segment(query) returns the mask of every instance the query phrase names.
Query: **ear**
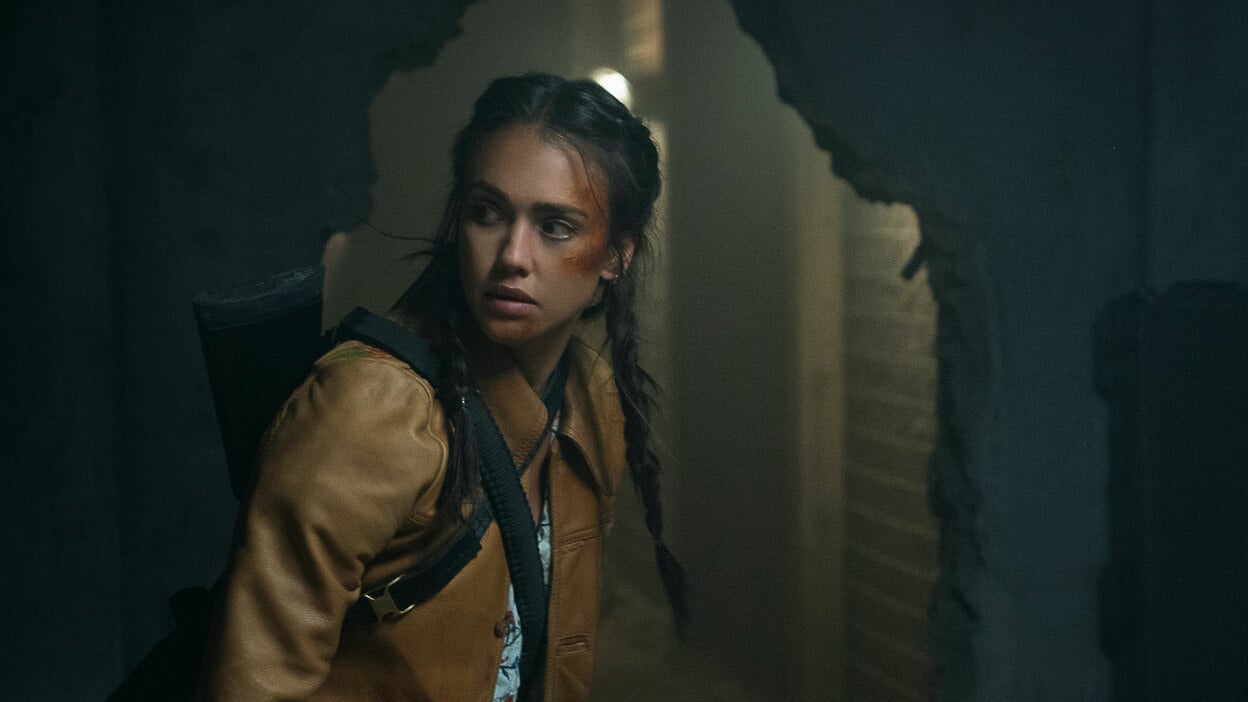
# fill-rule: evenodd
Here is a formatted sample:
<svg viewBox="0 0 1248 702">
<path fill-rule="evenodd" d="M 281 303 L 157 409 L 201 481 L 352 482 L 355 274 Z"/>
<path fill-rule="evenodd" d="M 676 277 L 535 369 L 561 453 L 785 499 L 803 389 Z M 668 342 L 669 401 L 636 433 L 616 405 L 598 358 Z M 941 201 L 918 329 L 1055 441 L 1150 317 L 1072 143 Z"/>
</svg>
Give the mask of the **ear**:
<svg viewBox="0 0 1248 702">
<path fill-rule="evenodd" d="M 604 280 L 609 282 L 618 278 L 622 273 L 628 269 L 631 264 L 631 259 L 635 249 L 635 243 L 631 238 L 625 240 L 620 248 L 610 258 L 607 265 L 601 270 L 600 277 Z"/>
</svg>

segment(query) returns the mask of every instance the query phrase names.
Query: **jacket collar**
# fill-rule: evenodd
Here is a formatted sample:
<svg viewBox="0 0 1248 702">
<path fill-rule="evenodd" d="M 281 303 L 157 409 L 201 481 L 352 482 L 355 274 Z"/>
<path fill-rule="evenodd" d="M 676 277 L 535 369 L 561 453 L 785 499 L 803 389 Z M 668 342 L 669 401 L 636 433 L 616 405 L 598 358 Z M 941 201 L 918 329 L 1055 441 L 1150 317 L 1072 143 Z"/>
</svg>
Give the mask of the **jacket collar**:
<svg viewBox="0 0 1248 702">
<path fill-rule="evenodd" d="M 568 346 L 569 375 L 565 397 L 565 409 L 559 432 L 580 450 L 601 492 L 607 496 L 615 493 L 615 478 L 620 475 L 625 463 L 624 419 L 613 371 L 603 345 L 593 345 L 581 336 L 574 336 Z"/>
<path fill-rule="evenodd" d="M 572 444 L 582 456 L 591 478 L 603 494 L 615 494 L 614 475 L 618 475 L 625 461 L 622 413 L 611 367 L 606 356 L 578 334 L 570 341 L 567 352 L 568 374 L 562 413 L 559 419 L 558 434 Z M 486 339 L 478 333 L 469 343 L 474 379 L 509 448 L 517 466 L 527 456 L 532 446 L 540 439 L 546 423 L 547 410 L 540 397 L 535 393 L 506 349 Z"/>
</svg>

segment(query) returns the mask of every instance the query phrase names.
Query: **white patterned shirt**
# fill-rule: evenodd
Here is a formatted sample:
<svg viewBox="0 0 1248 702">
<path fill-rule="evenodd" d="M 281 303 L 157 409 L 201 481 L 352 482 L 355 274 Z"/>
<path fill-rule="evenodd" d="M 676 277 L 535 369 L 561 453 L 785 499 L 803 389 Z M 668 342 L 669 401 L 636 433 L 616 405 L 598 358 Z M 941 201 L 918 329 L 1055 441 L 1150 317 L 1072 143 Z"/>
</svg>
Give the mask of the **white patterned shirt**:
<svg viewBox="0 0 1248 702">
<path fill-rule="evenodd" d="M 509 584 L 508 595 L 508 611 L 506 617 L 508 628 L 504 636 L 504 645 L 493 698 L 494 702 L 514 702 L 520 690 L 520 673 L 519 669 L 522 646 L 522 638 L 519 615 L 517 610 L 514 589 Z M 548 503 L 543 501 L 541 517 L 537 529 L 538 546 L 545 586 L 549 587 L 551 564 L 551 537 L 550 520 Z"/>
</svg>

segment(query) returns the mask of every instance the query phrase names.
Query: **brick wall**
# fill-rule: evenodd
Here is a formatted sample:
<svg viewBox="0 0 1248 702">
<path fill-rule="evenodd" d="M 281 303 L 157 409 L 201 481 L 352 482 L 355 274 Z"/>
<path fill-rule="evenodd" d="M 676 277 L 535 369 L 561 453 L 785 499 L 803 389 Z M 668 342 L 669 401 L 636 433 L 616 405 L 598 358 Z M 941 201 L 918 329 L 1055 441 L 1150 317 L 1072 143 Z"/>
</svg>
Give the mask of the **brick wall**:
<svg viewBox="0 0 1248 702">
<path fill-rule="evenodd" d="M 937 525 L 926 500 L 928 464 L 936 436 L 935 395 L 936 364 L 933 347 L 937 311 L 923 271 L 907 282 L 899 275 L 918 242 L 918 222 L 910 207 L 869 204 L 851 196 L 843 204 L 842 238 L 844 307 L 845 401 L 845 558 L 847 686 L 849 699 L 926 699 L 932 667 L 927 641 L 929 599 L 937 572 Z"/>
</svg>

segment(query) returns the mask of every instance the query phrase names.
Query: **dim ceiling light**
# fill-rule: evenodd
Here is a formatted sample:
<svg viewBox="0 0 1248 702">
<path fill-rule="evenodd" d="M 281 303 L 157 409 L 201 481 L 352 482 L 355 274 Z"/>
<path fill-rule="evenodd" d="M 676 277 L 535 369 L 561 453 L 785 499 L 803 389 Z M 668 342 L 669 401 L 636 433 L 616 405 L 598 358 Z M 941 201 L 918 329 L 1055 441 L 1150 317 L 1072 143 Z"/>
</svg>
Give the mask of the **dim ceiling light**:
<svg viewBox="0 0 1248 702">
<path fill-rule="evenodd" d="M 632 94 L 630 82 L 618 71 L 608 68 L 600 68 L 590 73 L 590 78 L 609 92 L 628 108 L 632 110 Z"/>
</svg>

